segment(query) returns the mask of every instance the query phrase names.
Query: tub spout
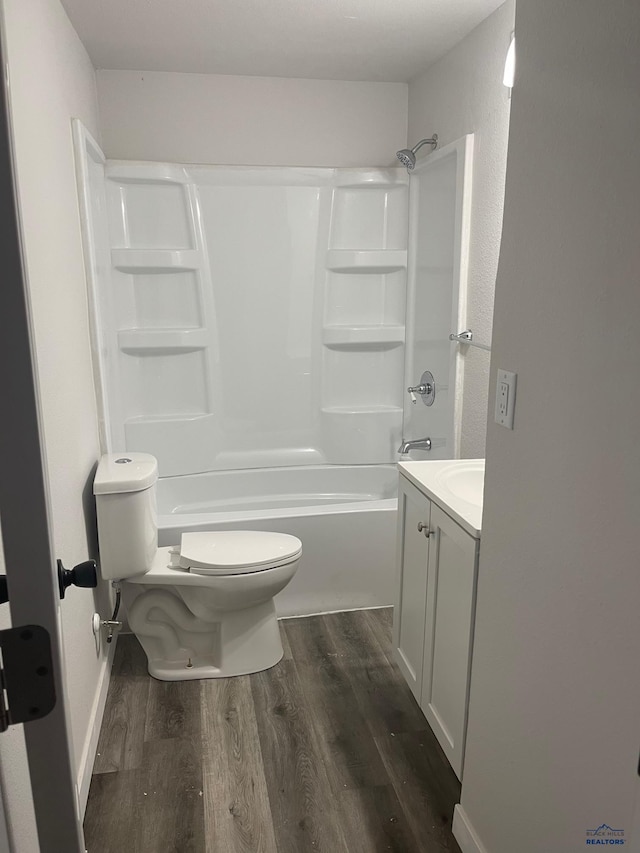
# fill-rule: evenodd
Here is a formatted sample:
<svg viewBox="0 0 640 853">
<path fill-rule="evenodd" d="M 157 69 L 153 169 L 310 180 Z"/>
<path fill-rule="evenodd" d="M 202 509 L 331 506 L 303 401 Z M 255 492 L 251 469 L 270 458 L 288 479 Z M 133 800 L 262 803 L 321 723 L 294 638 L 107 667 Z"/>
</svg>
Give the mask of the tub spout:
<svg viewBox="0 0 640 853">
<path fill-rule="evenodd" d="M 432 447 L 431 438 L 427 437 L 423 439 L 405 441 L 407 440 L 403 440 L 398 450 L 399 454 L 403 455 L 408 453 L 412 450 L 421 450 L 430 451 Z"/>
</svg>

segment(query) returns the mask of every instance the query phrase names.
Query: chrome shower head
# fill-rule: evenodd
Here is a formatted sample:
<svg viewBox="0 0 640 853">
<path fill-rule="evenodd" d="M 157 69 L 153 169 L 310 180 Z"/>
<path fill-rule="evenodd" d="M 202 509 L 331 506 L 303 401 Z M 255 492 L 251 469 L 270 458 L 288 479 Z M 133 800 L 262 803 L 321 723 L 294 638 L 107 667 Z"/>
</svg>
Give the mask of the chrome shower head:
<svg viewBox="0 0 640 853">
<path fill-rule="evenodd" d="M 407 149 L 403 149 L 396 152 L 396 156 L 400 161 L 409 171 L 415 169 L 416 160 L 415 155 L 412 150 Z"/>
<path fill-rule="evenodd" d="M 437 147 L 438 139 L 437 133 L 430 138 L 420 140 L 411 150 L 407 149 L 402 149 L 396 152 L 396 156 L 409 172 L 414 169 L 416 165 L 416 153 L 423 145 L 428 144 L 432 145 L 432 151 Z"/>
</svg>

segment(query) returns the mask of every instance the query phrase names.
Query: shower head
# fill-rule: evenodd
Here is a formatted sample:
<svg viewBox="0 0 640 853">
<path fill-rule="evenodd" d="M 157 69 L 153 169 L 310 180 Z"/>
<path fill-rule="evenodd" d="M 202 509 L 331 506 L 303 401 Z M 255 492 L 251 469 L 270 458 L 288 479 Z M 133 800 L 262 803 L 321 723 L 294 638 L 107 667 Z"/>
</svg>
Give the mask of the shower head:
<svg viewBox="0 0 640 853">
<path fill-rule="evenodd" d="M 402 149 L 396 152 L 396 156 L 409 172 L 414 169 L 416 164 L 416 153 L 423 145 L 428 144 L 432 145 L 432 151 L 437 147 L 438 139 L 437 133 L 430 138 L 421 140 L 411 149 Z"/>
<path fill-rule="evenodd" d="M 396 156 L 404 166 L 406 166 L 407 170 L 413 170 L 415 166 L 416 162 L 415 154 L 411 150 L 407 149 L 403 149 L 396 152 Z"/>
</svg>

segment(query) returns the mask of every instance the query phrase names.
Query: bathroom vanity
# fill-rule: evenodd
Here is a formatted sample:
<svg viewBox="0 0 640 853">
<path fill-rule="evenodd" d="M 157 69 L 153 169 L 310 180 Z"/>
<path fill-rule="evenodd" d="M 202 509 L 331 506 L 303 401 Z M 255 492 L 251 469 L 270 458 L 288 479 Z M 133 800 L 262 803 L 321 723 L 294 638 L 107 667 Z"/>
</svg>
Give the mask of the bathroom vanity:
<svg viewBox="0 0 640 853">
<path fill-rule="evenodd" d="M 485 460 L 439 460 L 418 462 L 408 461 L 399 463 L 397 567 L 393 644 L 396 661 L 458 777 L 462 778 L 472 654 L 478 560 L 480 544 Z"/>
</svg>

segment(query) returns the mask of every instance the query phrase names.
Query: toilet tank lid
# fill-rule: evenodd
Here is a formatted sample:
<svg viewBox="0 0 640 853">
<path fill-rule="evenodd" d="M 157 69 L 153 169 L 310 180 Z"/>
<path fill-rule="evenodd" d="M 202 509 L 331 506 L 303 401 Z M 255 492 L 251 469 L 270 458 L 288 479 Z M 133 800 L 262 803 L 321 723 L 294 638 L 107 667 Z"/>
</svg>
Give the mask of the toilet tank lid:
<svg viewBox="0 0 640 853">
<path fill-rule="evenodd" d="M 158 478 L 158 467 L 156 458 L 150 454 L 135 452 L 124 452 L 108 454 L 102 456 L 98 465 L 94 479 L 93 490 L 94 495 L 123 493 L 141 491 L 149 488 L 155 484 Z"/>
</svg>

